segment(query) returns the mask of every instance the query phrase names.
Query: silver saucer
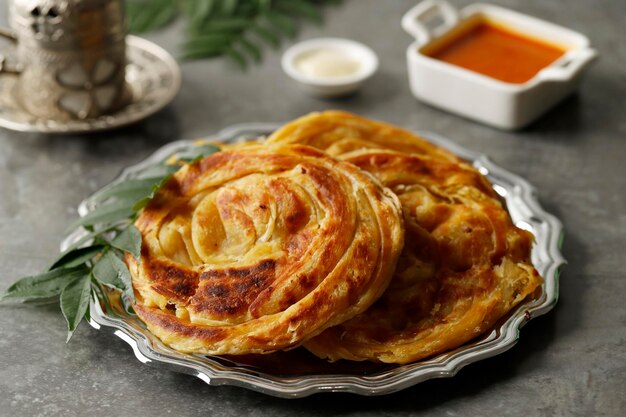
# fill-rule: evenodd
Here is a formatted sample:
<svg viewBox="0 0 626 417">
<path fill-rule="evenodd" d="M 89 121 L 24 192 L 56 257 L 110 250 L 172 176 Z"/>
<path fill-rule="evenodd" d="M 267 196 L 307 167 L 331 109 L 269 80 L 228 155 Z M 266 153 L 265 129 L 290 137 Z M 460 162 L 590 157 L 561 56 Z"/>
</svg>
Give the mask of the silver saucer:
<svg viewBox="0 0 626 417">
<path fill-rule="evenodd" d="M 229 385 L 242 387 L 277 397 L 296 398 L 322 392 L 346 392 L 368 396 L 392 393 L 433 378 L 452 377 L 462 368 L 472 363 L 500 354 L 514 346 L 520 337 L 520 329 L 530 320 L 551 311 L 557 302 L 560 267 L 565 263 L 560 250 L 563 234 L 563 226 L 557 218 L 544 210 L 538 202 L 536 189 L 524 179 L 496 165 L 487 156 L 467 149 L 450 140 L 428 132 L 418 132 L 421 136 L 453 152 L 470 163 L 491 181 L 495 190 L 504 200 L 513 221 L 518 227 L 531 231 L 536 238 L 531 253 L 532 263 L 545 279 L 536 296 L 525 300 L 497 323 L 490 331 L 455 349 L 428 359 L 404 365 L 374 364 L 362 362 L 339 361 L 331 364 L 316 358 L 303 349 L 266 355 L 252 355 L 237 357 L 213 357 L 180 353 L 165 345 L 149 331 L 137 316 L 126 311 L 117 292 L 94 294 L 91 301 L 89 323 L 93 328 L 110 332 L 130 345 L 137 359 L 144 364 L 194 375 L 209 385 Z M 126 168 L 111 184 L 145 176 L 150 168 L 173 155 L 186 153 L 199 143 L 193 139 L 169 143 L 143 161 Z M 279 125 L 257 123 L 234 126 L 226 129 L 209 139 L 227 142 L 237 142 L 266 135 L 272 132 Z M 85 216 L 99 205 L 93 198 L 86 198 L 78 208 L 79 216 Z M 85 229 L 77 229 L 61 243 L 62 251 L 85 235 Z"/>
<path fill-rule="evenodd" d="M 11 130 L 52 134 L 67 133 L 84 133 L 116 128 L 136 122 L 150 116 L 164 107 L 172 100 L 180 89 L 181 77 L 179 66 L 169 53 L 155 44 L 142 38 L 128 35 L 127 40 L 127 55 L 126 80 L 132 96 L 130 103 L 122 109 L 114 113 L 91 119 L 66 121 L 60 122 L 54 120 L 44 119 L 34 116 L 21 107 L 14 93 L 19 78 L 15 76 L 0 76 L 0 126 Z M 11 53 L 9 49 L 7 56 Z"/>
</svg>

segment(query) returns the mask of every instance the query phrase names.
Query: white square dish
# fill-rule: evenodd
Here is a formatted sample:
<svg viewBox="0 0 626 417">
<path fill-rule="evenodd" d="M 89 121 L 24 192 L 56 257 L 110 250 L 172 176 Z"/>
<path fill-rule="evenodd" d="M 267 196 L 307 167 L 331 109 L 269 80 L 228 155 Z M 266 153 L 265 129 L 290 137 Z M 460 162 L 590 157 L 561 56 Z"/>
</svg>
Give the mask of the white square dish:
<svg viewBox="0 0 626 417">
<path fill-rule="evenodd" d="M 402 28 L 417 39 L 406 49 L 410 86 L 413 96 L 424 102 L 451 112 L 498 128 L 512 130 L 526 126 L 576 89 L 582 74 L 598 55 L 591 47 L 588 38 L 577 32 L 518 12 L 487 4 L 472 4 L 458 11 L 444 0 L 425 0 L 403 15 Z M 501 23 L 512 31 L 533 39 L 544 40 L 564 47 L 565 53 L 551 64 L 545 67 L 525 83 L 508 83 L 429 56 L 424 51 L 449 41 L 477 22 L 486 20 Z"/>
</svg>

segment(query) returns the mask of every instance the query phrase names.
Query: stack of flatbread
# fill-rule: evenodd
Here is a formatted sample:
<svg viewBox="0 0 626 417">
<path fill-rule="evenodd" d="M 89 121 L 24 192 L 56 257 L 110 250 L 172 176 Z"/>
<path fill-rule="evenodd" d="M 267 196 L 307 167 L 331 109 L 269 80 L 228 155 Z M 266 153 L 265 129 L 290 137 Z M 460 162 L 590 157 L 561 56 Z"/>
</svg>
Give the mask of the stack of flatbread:
<svg viewBox="0 0 626 417">
<path fill-rule="evenodd" d="M 262 142 L 232 146 L 180 169 L 139 215 L 136 225 L 144 237 L 140 260 L 127 255 L 136 295 L 135 310 L 151 332 L 178 351 L 211 355 L 267 353 L 303 346 L 321 358 L 406 363 L 422 359 L 456 348 L 492 328 L 498 320 L 537 289 L 543 281 L 530 262 L 532 235 L 514 226 L 493 187 L 477 170 L 447 151 L 407 131 L 343 112 L 331 111 L 307 115 L 284 126 Z"/>
</svg>

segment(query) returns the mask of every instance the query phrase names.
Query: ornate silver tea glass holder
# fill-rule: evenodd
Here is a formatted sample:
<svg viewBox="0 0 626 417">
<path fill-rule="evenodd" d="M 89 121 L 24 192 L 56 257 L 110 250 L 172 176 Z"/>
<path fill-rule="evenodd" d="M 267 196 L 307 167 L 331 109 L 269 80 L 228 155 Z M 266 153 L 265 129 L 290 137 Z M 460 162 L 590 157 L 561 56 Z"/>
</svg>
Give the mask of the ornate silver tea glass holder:
<svg viewBox="0 0 626 417">
<path fill-rule="evenodd" d="M 117 127 L 137 121 L 155 112 L 171 101 L 180 86 L 180 72 L 176 63 L 164 50 L 145 40 L 127 36 L 123 0 L 10 0 L 8 4 L 10 29 L 0 29 L 0 37 L 9 40 L 9 45 L 0 52 L 0 126 L 15 130 L 48 133 L 87 132 Z"/>
<path fill-rule="evenodd" d="M 545 280 L 535 298 L 526 300 L 507 315 L 490 331 L 456 349 L 429 359 L 403 365 L 336 362 L 331 364 L 313 357 L 302 349 L 278 354 L 237 357 L 212 357 L 180 353 L 166 346 L 148 330 L 138 317 L 127 312 L 116 293 L 103 293 L 91 299 L 89 324 L 96 329 L 109 331 L 129 344 L 138 360 L 152 366 L 166 368 L 196 376 L 209 385 L 227 385 L 238 386 L 282 398 L 298 398 L 321 392 L 346 392 L 363 395 L 380 395 L 395 392 L 429 379 L 454 376 L 459 370 L 470 364 L 502 353 L 515 345 L 520 336 L 520 329 L 530 320 L 548 312 L 555 306 L 558 298 L 559 269 L 565 263 L 560 250 L 563 234 L 562 224 L 556 217 L 543 210 L 538 201 L 536 189 L 524 179 L 496 165 L 485 155 L 468 150 L 452 141 L 428 132 L 419 132 L 422 136 L 467 160 L 492 182 L 495 191 L 505 200 L 510 215 L 516 225 L 533 233 L 536 239 L 531 254 L 533 264 Z M 186 140 L 168 144 L 143 161 L 124 170 L 113 183 L 140 177 L 153 166 L 178 153 L 184 154 L 196 145 L 198 141 Z M 279 126 L 272 124 L 245 124 L 227 128 L 209 139 L 227 142 L 235 142 L 267 135 Z M 96 207 L 96 203 L 88 197 L 79 207 L 79 215 L 84 216 Z M 80 228 L 67 237 L 61 246 L 63 250 L 85 234 Z"/>
<path fill-rule="evenodd" d="M 126 40 L 127 50 L 126 78 L 130 96 L 129 103 L 119 110 L 113 113 L 83 120 L 77 119 L 62 121 L 34 116 L 24 109 L 17 99 L 17 77 L 0 77 L 0 126 L 13 130 L 27 132 L 36 132 L 48 134 L 85 133 L 117 128 L 137 122 L 153 114 L 165 107 L 176 96 L 181 84 L 181 74 L 178 65 L 169 53 L 153 43 L 141 38 L 129 35 Z"/>
</svg>

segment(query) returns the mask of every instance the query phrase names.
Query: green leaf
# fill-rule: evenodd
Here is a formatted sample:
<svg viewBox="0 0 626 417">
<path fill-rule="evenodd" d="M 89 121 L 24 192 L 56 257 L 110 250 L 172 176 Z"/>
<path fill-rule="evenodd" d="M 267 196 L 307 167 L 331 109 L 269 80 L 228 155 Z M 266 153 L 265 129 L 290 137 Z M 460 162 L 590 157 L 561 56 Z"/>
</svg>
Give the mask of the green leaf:
<svg viewBox="0 0 626 417">
<path fill-rule="evenodd" d="M 239 3 L 239 0 L 221 0 L 219 3 L 221 7 L 220 8 L 220 12 L 221 14 L 229 16 L 234 14 L 236 10 Z"/>
<path fill-rule="evenodd" d="M 315 6 L 306 1 L 302 0 L 276 0 L 276 9 L 291 15 L 295 14 L 306 18 L 318 24 L 322 22 L 322 17 L 320 13 Z"/>
<path fill-rule="evenodd" d="M 142 178 L 128 179 L 105 188 L 94 195 L 91 199 L 95 202 L 101 202 L 109 198 L 130 199 L 138 200 L 150 194 L 154 185 L 162 181 L 163 176 L 158 176 L 156 177 Z"/>
<path fill-rule="evenodd" d="M 130 273 L 125 263 L 112 252 L 109 251 L 97 262 L 93 269 L 93 275 L 99 282 L 105 285 L 123 290 L 126 295 L 132 300 L 134 301 L 134 297 Z"/>
<path fill-rule="evenodd" d="M 160 163 L 162 164 L 155 165 L 146 169 L 142 174 L 141 178 L 148 178 L 157 177 L 164 178 L 170 176 L 181 168 L 179 165 L 168 165 L 164 163 Z"/>
<path fill-rule="evenodd" d="M 71 230 L 84 225 L 109 224 L 116 223 L 122 220 L 131 218 L 134 214 L 134 212 L 131 207 L 132 203 L 130 205 L 128 201 L 117 201 L 113 203 L 100 206 L 75 222 L 67 230 Z"/>
<path fill-rule="evenodd" d="M 195 145 L 194 147 L 182 152 L 176 154 L 176 158 L 180 161 L 184 162 L 188 164 L 194 164 L 206 157 L 221 150 L 218 146 L 208 143 L 207 144 Z M 163 183 L 158 188 L 165 184 Z"/>
<path fill-rule="evenodd" d="M 14 283 L 0 296 L 0 300 L 24 300 L 22 301 L 48 298 L 58 296 L 66 285 L 85 275 L 88 269 L 81 267 L 78 268 L 58 268 L 39 275 L 31 276 L 20 279 Z"/>
<path fill-rule="evenodd" d="M 100 244 L 94 245 L 71 250 L 66 252 L 57 259 L 48 270 L 52 270 L 61 267 L 69 268 L 78 266 L 84 264 L 101 252 L 104 246 Z"/>
<path fill-rule="evenodd" d="M 68 330 L 67 343 L 70 339 L 87 312 L 89 305 L 91 290 L 91 280 L 89 274 L 85 274 L 82 278 L 70 282 L 63 290 L 60 297 L 60 304 L 63 315 L 67 321 Z"/>
<path fill-rule="evenodd" d="M 248 36 L 252 33 L 276 49 L 283 35 L 293 38 L 298 30 L 299 17 L 321 24 L 322 19 L 321 8 L 328 4 L 339 4 L 341 0 L 163 0 L 126 0 L 127 18 L 131 31 L 140 32 L 159 28 L 169 23 L 182 12 L 187 18 L 187 37 L 182 55 L 184 59 L 210 58 L 225 55 L 231 58 L 243 68 L 247 65 L 247 55 L 260 62 L 261 54 L 258 48 L 241 39 Z"/>
<path fill-rule="evenodd" d="M 247 64 L 246 60 L 243 56 L 243 55 L 233 48 L 228 48 L 226 52 L 226 53 L 232 60 L 234 62 L 240 67 L 240 69 L 244 70 L 247 68 Z"/>
<path fill-rule="evenodd" d="M 212 20 L 206 23 L 206 25 L 201 29 L 205 32 L 238 32 L 243 30 L 247 28 L 250 24 L 250 20 L 245 18 L 222 18 L 218 20 Z"/>
<path fill-rule="evenodd" d="M 204 157 L 211 155 L 220 151 L 221 150 L 219 146 L 218 146 L 214 144 L 207 143 L 199 145 L 198 145 L 193 148 L 193 151 L 198 155 Z"/>
<path fill-rule="evenodd" d="M 185 45 L 184 50 L 181 56 L 181 59 L 186 60 L 190 60 L 204 58 L 209 58 L 219 56 L 223 54 L 226 48 L 222 45 L 213 45 L 215 44 L 205 45 L 197 44 L 192 46 L 188 45 Z"/>
<path fill-rule="evenodd" d="M 262 26 L 256 24 L 249 29 L 254 33 L 260 38 L 264 40 L 274 48 L 278 48 L 280 44 L 280 39 L 274 33 Z"/>
<path fill-rule="evenodd" d="M 111 246 L 112 246 L 123 251 L 131 253 L 137 260 L 140 257 L 142 241 L 142 237 L 140 231 L 132 224 L 128 226 L 110 242 Z"/>
<path fill-rule="evenodd" d="M 187 0 L 185 3 L 187 14 L 190 18 L 192 28 L 201 28 L 203 25 L 209 18 L 214 10 L 215 2 L 212 0 L 199 0 L 191 1 Z"/>
<path fill-rule="evenodd" d="M 139 33 L 161 28 L 171 22 L 178 14 L 179 9 L 175 1 L 171 0 L 126 0 L 126 14 L 128 26 L 130 32 Z"/>
<path fill-rule="evenodd" d="M 231 33 L 212 33 L 210 34 L 205 34 L 199 35 L 187 41 L 185 45 L 185 50 L 194 50 L 203 48 L 208 49 L 220 49 L 222 50 L 233 41 L 234 37 Z"/>
<path fill-rule="evenodd" d="M 179 0 L 181 1 L 180 6 L 183 13 L 187 16 L 193 16 L 195 7 L 197 6 L 197 0 Z"/>
<path fill-rule="evenodd" d="M 272 0 L 258 0 L 259 11 L 262 12 L 266 11 L 271 9 L 272 4 Z"/>
<path fill-rule="evenodd" d="M 256 63 L 260 62 L 262 57 L 260 49 L 257 45 L 250 41 L 245 38 L 241 38 L 239 41 L 239 44 L 243 50 L 251 56 Z"/>
<path fill-rule="evenodd" d="M 165 177 L 158 183 L 154 185 L 150 194 L 144 198 L 135 202 L 132 206 L 132 210 L 136 212 L 144 208 L 152 199 L 157 192 L 166 184 L 167 184 L 173 175 L 174 174 L 170 174 Z"/>
<path fill-rule="evenodd" d="M 251 18 L 257 15 L 262 11 L 264 6 L 263 3 L 270 2 L 272 1 L 268 0 L 264 1 L 262 0 L 248 0 L 240 3 L 237 9 L 236 16 L 242 16 L 247 18 Z"/>
<path fill-rule="evenodd" d="M 268 12 L 264 15 L 269 22 L 280 30 L 284 33 L 290 38 L 294 38 L 297 34 L 297 30 L 296 25 L 292 19 L 286 15 L 275 11 L 270 11 L 272 12 Z"/>
<path fill-rule="evenodd" d="M 119 277 L 118 272 L 114 266 L 112 258 L 118 258 L 113 254 L 111 252 L 107 252 L 94 266 L 92 271 L 94 276 L 100 283 L 113 287 L 121 289 L 123 285 Z"/>
<path fill-rule="evenodd" d="M 149 196 L 149 197 L 144 198 L 135 202 L 132 208 L 135 211 L 139 211 L 146 207 L 149 202 L 151 201 L 152 197 L 153 196 Z"/>
<path fill-rule="evenodd" d="M 178 15 L 178 10 L 174 3 L 170 1 L 170 7 L 164 7 L 156 13 L 155 13 L 151 22 L 148 28 L 143 31 L 157 29 L 161 28 L 171 22 Z"/>
</svg>

